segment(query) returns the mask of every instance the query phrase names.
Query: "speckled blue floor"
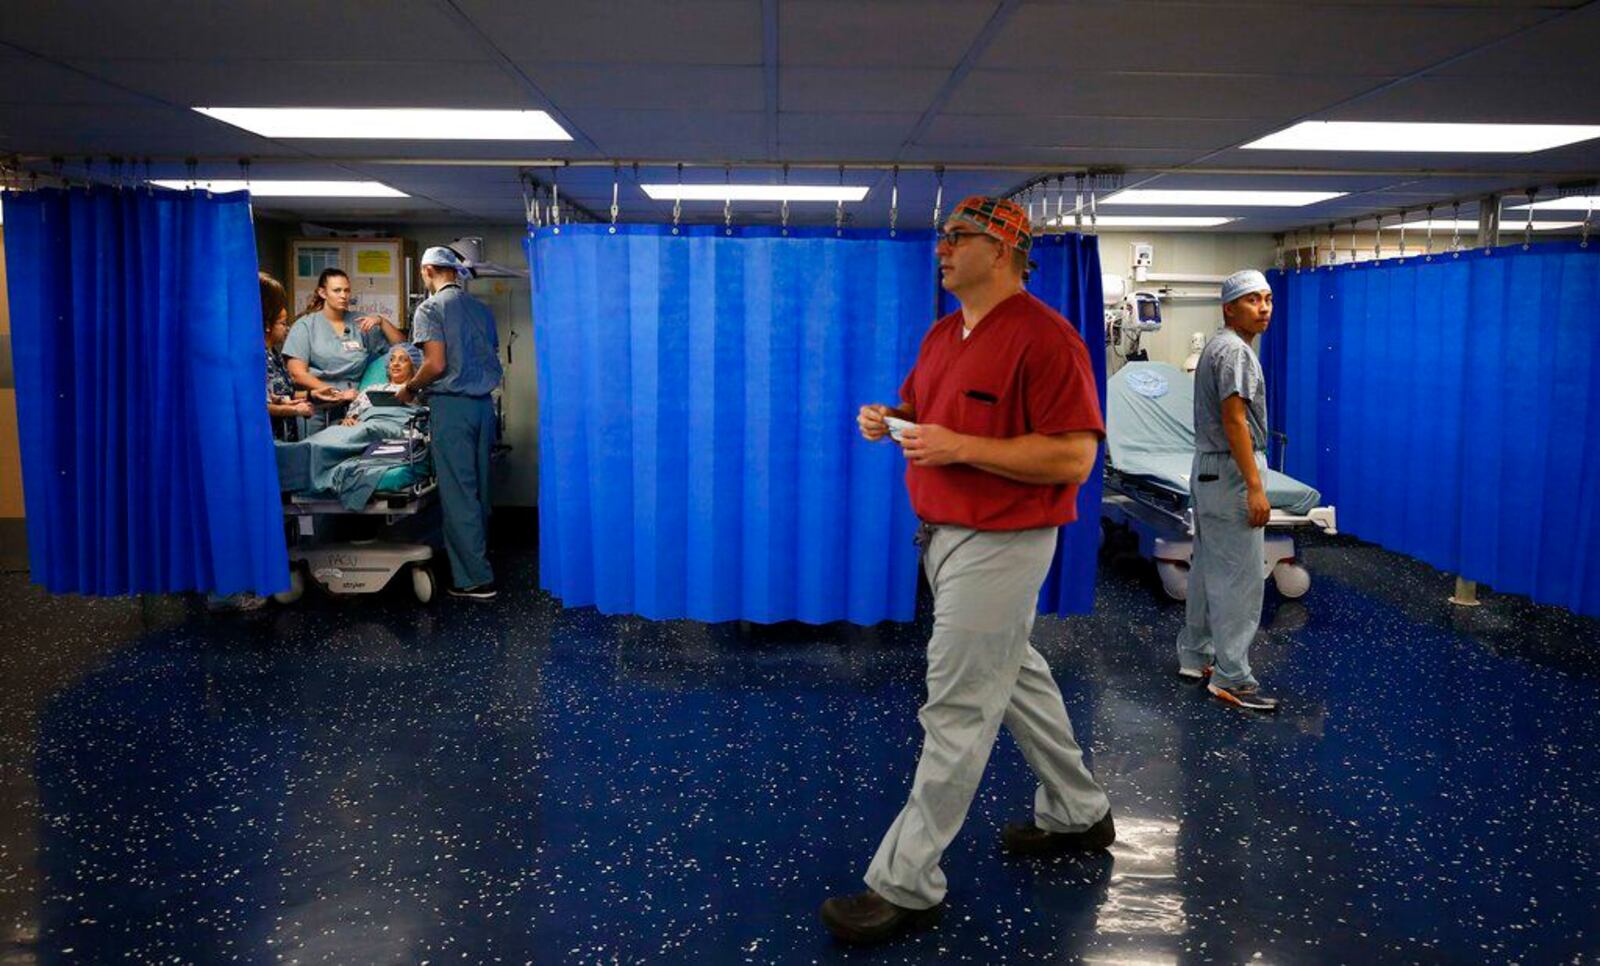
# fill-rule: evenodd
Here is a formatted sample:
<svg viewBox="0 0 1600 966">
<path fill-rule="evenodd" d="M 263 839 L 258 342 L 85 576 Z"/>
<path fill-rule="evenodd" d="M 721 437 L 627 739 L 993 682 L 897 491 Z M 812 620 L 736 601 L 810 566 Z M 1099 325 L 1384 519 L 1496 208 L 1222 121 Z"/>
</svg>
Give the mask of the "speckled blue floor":
<svg viewBox="0 0 1600 966">
<path fill-rule="evenodd" d="M 953 893 L 939 929 L 883 951 L 837 948 L 816 921 L 816 905 L 830 893 L 855 890 L 873 847 L 902 802 L 916 758 L 924 623 L 879 629 L 666 625 L 566 610 L 532 590 L 489 605 L 444 601 L 424 610 L 399 593 L 365 601 L 314 599 L 252 615 L 210 616 L 179 603 L 48 599 L 17 575 L 0 576 L 0 672 L 0 962 L 827 962 L 1571 962 L 1600 956 L 1600 623 L 1493 594 L 1478 611 L 1452 609 L 1446 575 L 1342 538 L 1304 551 L 1317 582 L 1300 603 L 1268 598 L 1268 626 L 1254 653 L 1258 674 L 1289 703 L 1277 719 L 1230 712 L 1172 678 L 1170 646 L 1182 609 L 1159 599 L 1146 564 L 1105 564 L 1094 618 L 1041 621 L 1036 635 L 1115 807 L 1120 839 L 1109 857 L 1034 865 L 1001 858 L 995 844 L 1000 823 L 1026 814 L 1032 785 L 1019 752 L 1003 737 L 964 832 L 945 859 Z M 537 583 L 531 553 L 503 552 L 503 588 Z"/>
</svg>

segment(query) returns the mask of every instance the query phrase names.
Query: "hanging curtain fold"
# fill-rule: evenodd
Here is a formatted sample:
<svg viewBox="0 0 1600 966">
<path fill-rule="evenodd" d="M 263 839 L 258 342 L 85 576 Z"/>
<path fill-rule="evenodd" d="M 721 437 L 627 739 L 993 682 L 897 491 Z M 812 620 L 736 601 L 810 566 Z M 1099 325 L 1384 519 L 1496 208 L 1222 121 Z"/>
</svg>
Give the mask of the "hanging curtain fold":
<svg viewBox="0 0 1600 966">
<path fill-rule="evenodd" d="M 1289 331 L 1292 323 L 1287 311 L 1287 275 L 1281 270 L 1266 273 L 1271 287 L 1275 311 L 1268 328 L 1259 338 L 1257 344 L 1258 355 L 1266 382 L 1267 406 L 1269 417 L 1268 462 L 1272 468 L 1295 475 L 1294 471 L 1286 468 L 1288 437 L 1284 415 L 1288 411 Z"/>
<path fill-rule="evenodd" d="M 654 618 L 871 623 L 913 617 L 918 561 L 912 542 L 915 525 L 903 483 L 904 460 L 894 446 L 861 441 L 854 425 L 858 405 L 871 401 L 892 402 L 934 317 L 936 285 L 931 233 L 761 228 L 565 225 L 537 229 L 527 239 L 539 360 L 541 585 L 567 604 Z"/>
<path fill-rule="evenodd" d="M 273 593 L 287 588 L 288 566 L 268 417 L 255 245 L 248 196 L 97 188 L 7 193 L 5 204 L 6 255 L 31 577 L 51 591 L 104 595 L 189 591 Z"/>
<path fill-rule="evenodd" d="M 1418 558 L 1440 569 L 1586 615 L 1600 615 L 1600 569 L 1590 549 L 1600 544 L 1600 250 L 1562 243 L 1500 248 L 1276 274 L 1273 282 L 1285 295 L 1277 314 L 1288 317 L 1283 416 L 1289 437 L 1288 470 L 1315 485 L 1338 509 L 1341 530 Z"/>
<path fill-rule="evenodd" d="M 1107 385 L 1102 274 L 1097 236 L 1067 233 L 1037 237 L 1032 256 L 1037 265 L 1028 282 L 1028 289 L 1071 322 L 1086 342 L 1092 364 L 1102 412 L 1105 406 Z M 1078 490 L 1077 521 L 1061 529 L 1055 562 L 1041 590 L 1040 612 L 1062 615 L 1085 614 L 1093 611 L 1099 545 L 1104 449 L 1103 445 L 1091 477 Z"/>
</svg>

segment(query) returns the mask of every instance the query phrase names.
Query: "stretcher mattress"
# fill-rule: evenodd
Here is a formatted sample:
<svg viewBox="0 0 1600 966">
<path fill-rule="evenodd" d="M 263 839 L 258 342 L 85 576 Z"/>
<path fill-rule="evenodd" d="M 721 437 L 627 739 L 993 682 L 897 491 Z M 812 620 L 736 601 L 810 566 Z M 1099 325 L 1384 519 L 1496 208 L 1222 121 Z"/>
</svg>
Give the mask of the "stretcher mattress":
<svg viewBox="0 0 1600 966">
<path fill-rule="evenodd" d="M 1188 493 L 1195 438 L 1193 423 L 1193 377 L 1166 363 L 1135 362 L 1126 365 L 1109 379 L 1107 405 L 1107 463 L 1119 473 L 1146 479 L 1172 490 Z M 1304 514 L 1319 504 L 1319 491 L 1289 476 L 1270 469 L 1263 475 L 1269 501 L 1274 508 L 1293 514 Z"/>
</svg>

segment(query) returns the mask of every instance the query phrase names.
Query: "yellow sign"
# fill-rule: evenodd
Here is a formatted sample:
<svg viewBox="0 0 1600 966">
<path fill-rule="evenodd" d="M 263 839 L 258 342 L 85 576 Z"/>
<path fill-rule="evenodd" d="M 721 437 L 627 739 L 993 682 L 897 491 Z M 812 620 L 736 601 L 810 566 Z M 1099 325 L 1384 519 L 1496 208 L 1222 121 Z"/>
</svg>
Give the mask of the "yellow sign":
<svg viewBox="0 0 1600 966">
<path fill-rule="evenodd" d="M 382 275 L 387 276 L 393 274 L 393 260 L 392 253 L 386 249 L 358 249 L 355 253 L 356 270 L 357 274 L 366 275 Z"/>
</svg>

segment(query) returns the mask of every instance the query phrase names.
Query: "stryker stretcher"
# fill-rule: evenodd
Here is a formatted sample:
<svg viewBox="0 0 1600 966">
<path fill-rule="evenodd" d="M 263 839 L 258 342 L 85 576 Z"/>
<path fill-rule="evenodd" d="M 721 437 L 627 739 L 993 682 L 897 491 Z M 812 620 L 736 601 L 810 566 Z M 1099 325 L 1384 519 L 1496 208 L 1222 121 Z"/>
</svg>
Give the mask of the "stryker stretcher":
<svg viewBox="0 0 1600 966">
<path fill-rule="evenodd" d="M 436 496 L 437 484 L 429 451 L 427 409 L 419 407 L 376 407 L 365 412 L 356 426 L 333 425 L 299 442 L 275 444 L 285 516 L 296 522 L 295 539 L 288 550 L 291 566 L 290 589 L 276 596 L 281 603 L 291 603 L 303 594 L 308 576 L 334 595 L 373 593 L 383 589 L 400 570 L 409 571 L 413 593 L 422 604 L 434 597 L 436 579 L 430 565 L 434 552 L 430 544 L 373 539 L 321 543 L 314 538 L 317 518 L 346 515 L 381 519 L 389 525 L 421 513 Z M 382 370 L 373 365 L 363 382 L 384 383 Z"/>
<path fill-rule="evenodd" d="M 1137 535 L 1140 555 L 1154 560 L 1166 594 L 1179 601 L 1186 598 L 1193 532 L 1189 476 L 1195 443 L 1192 376 L 1166 363 L 1135 362 L 1127 364 L 1109 379 L 1107 405 L 1107 449 L 1102 519 L 1106 527 L 1125 529 Z M 1271 575 L 1279 592 L 1290 599 L 1302 596 L 1310 587 L 1310 573 L 1296 560 L 1292 529 L 1312 526 L 1328 533 L 1337 533 L 1335 507 L 1318 505 L 1320 494 L 1313 488 L 1275 470 L 1266 469 L 1264 480 L 1272 512 L 1265 540 L 1263 579 Z"/>
</svg>

